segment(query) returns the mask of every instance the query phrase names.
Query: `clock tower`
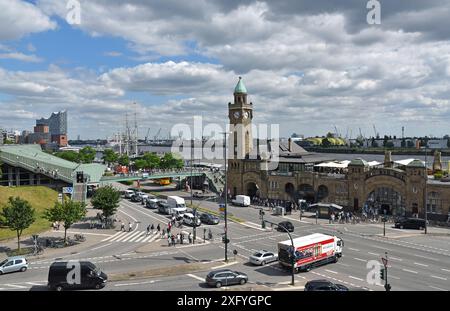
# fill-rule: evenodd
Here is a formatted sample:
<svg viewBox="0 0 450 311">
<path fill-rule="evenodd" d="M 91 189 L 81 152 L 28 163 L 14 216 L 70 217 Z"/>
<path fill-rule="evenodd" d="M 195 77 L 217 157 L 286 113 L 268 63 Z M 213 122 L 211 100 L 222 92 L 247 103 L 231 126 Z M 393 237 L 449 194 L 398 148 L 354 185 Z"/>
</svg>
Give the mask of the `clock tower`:
<svg viewBox="0 0 450 311">
<path fill-rule="evenodd" d="M 230 147 L 233 146 L 229 152 L 230 157 L 235 160 L 248 158 L 249 155 L 253 148 L 252 126 L 253 110 L 252 103 L 247 103 L 247 91 L 240 76 L 234 91 L 234 103 L 229 103 L 228 106 L 229 112 L 230 130 L 232 133 L 230 139 Z"/>
</svg>

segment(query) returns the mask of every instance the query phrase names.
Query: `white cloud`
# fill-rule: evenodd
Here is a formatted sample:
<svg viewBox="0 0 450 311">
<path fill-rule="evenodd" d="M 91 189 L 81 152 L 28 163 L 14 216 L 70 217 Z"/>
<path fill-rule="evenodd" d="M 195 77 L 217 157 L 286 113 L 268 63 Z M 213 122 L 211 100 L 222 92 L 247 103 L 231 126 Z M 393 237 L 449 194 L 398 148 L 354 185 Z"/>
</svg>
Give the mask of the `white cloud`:
<svg viewBox="0 0 450 311">
<path fill-rule="evenodd" d="M 10 59 L 22 61 L 27 62 L 34 62 L 34 63 L 38 62 L 42 62 L 42 59 L 33 54 L 29 55 L 18 52 L 13 52 L 9 53 L 0 53 L 0 59 Z"/>
</svg>

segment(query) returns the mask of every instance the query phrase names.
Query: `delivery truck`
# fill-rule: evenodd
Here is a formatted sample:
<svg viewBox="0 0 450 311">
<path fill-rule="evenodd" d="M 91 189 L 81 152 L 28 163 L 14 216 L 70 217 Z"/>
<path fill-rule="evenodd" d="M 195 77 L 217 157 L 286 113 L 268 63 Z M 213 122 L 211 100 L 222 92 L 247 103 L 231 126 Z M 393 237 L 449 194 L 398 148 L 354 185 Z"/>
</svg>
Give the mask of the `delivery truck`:
<svg viewBox="0 0 450 311">
<path fill-rule="evenodd" d="M 291 240 L 282 241 L 278 243 L 278 257 L 279 263 L 284 267 L 292 269 L 291 254 L 294 254 L 294 267 L 296 272 L 303 271 L 310 271 L 312 268 L 332 262 L 337 262 L 342 255 L 342 251 L 344 244 L 343 240 L 338 237 L 318 233 L 313 234 L 293 239 L 293 248 Z"/>
<path fill-rule="evenodd" d="M 236 195 L 236 198 L 233 200 L 232 201 L 233 204 L 239 206 L 250 206 L 250 197 L 245 195 Z"/>
</svg>

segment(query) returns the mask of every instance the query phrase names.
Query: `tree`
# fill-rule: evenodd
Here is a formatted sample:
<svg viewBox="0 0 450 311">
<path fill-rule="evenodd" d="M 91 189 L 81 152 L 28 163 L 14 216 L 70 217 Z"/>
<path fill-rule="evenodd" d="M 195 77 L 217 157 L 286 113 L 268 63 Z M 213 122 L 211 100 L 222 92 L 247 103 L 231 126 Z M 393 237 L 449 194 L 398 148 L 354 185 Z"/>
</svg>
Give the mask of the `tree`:
<svg viewBox="0 0 450 311">
<path fill-rule="evenodd" d="M 74 151 L 62 151 L 64 152 L 59 152 L 55 154 L 58 157 L 68 161 L 79 163 L 80 161 L 80 154 Z"/>
<path fill-rule="evenodd" d="M 0 162 L 0 179 L 1 179 L 3 174 L 2 169 L 2 165 L 3 165 L 1 161 Z"/>
<path fill-rule="evenodd" d="M 143 158 L 147 163 L 147 167 L 152 168 L 159 168 L 161 164 L 161 160 L 159 156 L 157 154 L 153 153 L 145 153 L 143 157 Z"/>
<path fill-rule="evenodd" d="M 118 163 L 122 166 L 128 166 L 130 162 L 128 155 L 124 154 L 118 158 Z"/>
<path fill-rule="evenodd" d="M 326 138 L 334 138 L 335 135 L 333 133 L 329 132 L 328 132 L 326 136 Z"/>
<path fill-rule="evenodd" d="M 105 149 L 102 158 L 105 163 L 109 165 L 109 164 L 117 162 L 119 158 L 118 154 L 111 149 Z"/>
<path fill-rule="evenodd" d="M 401 147 L 404 148 L 406 147 L 406 140 L 403 138 L 401 142 Z"/>
<path fill-rule="evenodd" d="M 331 138 L 325 138 L 324 140 L 323 138 L 321 145 L 324 147 L 330 147 L 332 144 L 331 140 L 329 139 Z"/>
<path fill-rule="evenodd" d="M 180 158 L 175 157 L 173 153 L 166 153 L 161 159 L 161 168 L 167 169 L 178 168 L 182 168 L 184 164 L 183 165 L 183 160 Z"/>
<path fill-rule="evenodd" d="M 139 160 L 135 160 L 134 165 L 138 170 L 147 167 L 147 161 L 146 161 L 142 159 L 137 159 Z"/>
<path fill-rule="evenodd" d="M 96 152 L 95 149 L 89 146 L 83 148 L 79 151 L 80 163 L 92 163 L 95 159 Z"/>
<path fill-rule="evenodd" d="M 389 139 L 387 135 L 385 135 L 383 139 L 383 147 L 386 147 L 386 145 L 388 141 L 388 139 Z"/>
<path fill-rule="evenodd" d="M 372 140 L 371 146 L 374 148 L 375 148 L 379 147 L 377 142 L 373 137 Z"/>
<path fill-rule="evenodd" d="M 120 192 L 115 189 L 111 186 L 105 186 L 97 189 L 93 196 L 91 200 L 91 204 L 92 204 L 94 208 L 101 210 L 104 216 L 108 219 L 115 214 L 119 206 L 120 196 Z"/>
<path fill-rule="evenodd" d="M 64 200 L 64 203 L 56 202 L 52 208 L 45 210 L 44 214 L 44 218 L 52 222 L 64 222 L 64 243 L 66 243 L 67 235 L 67 230 L 75 223 L 81 220 L 85 216 L 87 212 L 85 204 L 81 202 L 77 202 L 70 200 Z"/>
<path fill-rule="evenodd" d="M 415 145 L 413 141 L 409 140 L 407 142 L 407 147 L 409 148 L 413 148 Z"/>
<path fill-rule="evenodd" d="M 28 201 L 22 199 L 18 197 L 9 197 L 7 205 L 3 208 L 0 214 L 1 218 L 2 218 L 1 223 L 7 227 L 11 230 L 16 231 L 18 242 L 18 249 L 20 252 L 20 238 L 24 229 L 27 229 L 35 220 L 35 210 Z"/>
</svg>

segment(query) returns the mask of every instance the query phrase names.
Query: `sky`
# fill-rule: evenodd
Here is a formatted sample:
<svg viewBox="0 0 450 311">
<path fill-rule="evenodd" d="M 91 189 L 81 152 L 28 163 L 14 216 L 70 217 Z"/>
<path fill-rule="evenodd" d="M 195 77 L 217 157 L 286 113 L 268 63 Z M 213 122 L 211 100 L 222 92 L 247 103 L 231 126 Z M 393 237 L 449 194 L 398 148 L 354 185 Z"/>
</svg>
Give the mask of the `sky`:
<svg viewBox="0 0 450 311">
<path fill-rule="evenodd" d="M 68 139 L 104 139 L 124 129 L 126 114 L 131 122 L 136 114 L 140 137 L 155 135 L 161 127 L 162 136 L 167 136 L 175 124 L 184 124 L 193 127 L 193 116 L 202 116 L 204 125 L 214 123 L 226 127 L 228 102 L 232 102 L 234 88 L 240 75 L 248 91 L 249 100 L 254 104 L 254 124 L 278 124 L 281 136 L 289 136 L 294 133 L 310 136 L 321 135 L 338 130 L 342 136 L 354 138 L 361 132 L 367 137 L 374 135 L 374 124 L 380 134 L 401 136 L 403 126 L 406 136 L 442 136 L 450 133 L 450 82 L 450 2 L 446 0 L 380 0 L 380 24 L 367 23 L 367 0 L 288 0 L 266 1 L 204 0 L 140 0 L 130 1 L 108 0 L 0 0 L 0 129 L 32 130 L 36 118 L 47 117 L 54 111 L 68 110 Z M 76 10 L 72 5 L 79 2 L 80 23 L 73 23 Z"/>
</svg>

